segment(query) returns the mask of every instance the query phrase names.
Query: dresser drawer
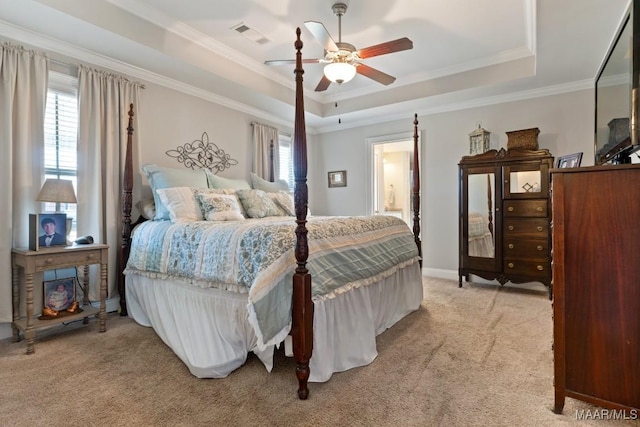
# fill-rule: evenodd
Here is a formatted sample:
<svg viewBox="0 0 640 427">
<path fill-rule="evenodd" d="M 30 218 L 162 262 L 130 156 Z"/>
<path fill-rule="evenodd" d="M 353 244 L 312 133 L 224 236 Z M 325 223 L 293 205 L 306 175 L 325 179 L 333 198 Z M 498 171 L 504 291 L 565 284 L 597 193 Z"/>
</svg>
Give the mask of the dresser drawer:
<svg viewBox="0 0 640 427">
<path fill-rule="evenodd" d="M 547 260 L 525 260 L 505 257 L 504 262 L 504 272 L 507 276 L 512 274 L 515 275 L 520 275 L 534 277 L 545 277 L 549 275 L 551 271 L 551 263 Z"/>
<path fill-rule="evenodd" d="M 548 217 L 548 201 L 545 199 L 535 199 L 533 200 L 504 200 L 504 217 Z"/>
<path fill-rule="evenodd" d="M 549 239 L 534 239 L 526 240 L 521 238 L 517 239 L 507 237 L 504 239 L 503 252 L 504 257 L 513 258 L 524 258 L 540 260 L 548 260 L 550 255 L 549 248 Z"/>
<path fill-rule="evenodd" d="M 519 219 L 511 218 L 504 220 L 504 239 L 507 240 L 515 237 L 519 239 L 525 238 L 534 239 L 548 239 L 549 233 L 549 219 Z"/>
</svg>

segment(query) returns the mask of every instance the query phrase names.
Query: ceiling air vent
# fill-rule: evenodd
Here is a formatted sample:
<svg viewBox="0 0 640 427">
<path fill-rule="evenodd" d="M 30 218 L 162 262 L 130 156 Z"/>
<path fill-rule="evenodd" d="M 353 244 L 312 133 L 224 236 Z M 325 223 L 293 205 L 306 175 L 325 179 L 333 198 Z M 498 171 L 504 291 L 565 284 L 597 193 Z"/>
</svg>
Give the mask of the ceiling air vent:
<svg viewBox="0 0 640 427">
<path fill-rule="evenodd" d="M 231 28 L 236 31 L 242 35 L 246 38 L 258 44 L 264 44 L 270 42 L 267 38 L 257 31 L 251 28 L 243 23 L 241 23 L 236 26 Z"/>
</svg>

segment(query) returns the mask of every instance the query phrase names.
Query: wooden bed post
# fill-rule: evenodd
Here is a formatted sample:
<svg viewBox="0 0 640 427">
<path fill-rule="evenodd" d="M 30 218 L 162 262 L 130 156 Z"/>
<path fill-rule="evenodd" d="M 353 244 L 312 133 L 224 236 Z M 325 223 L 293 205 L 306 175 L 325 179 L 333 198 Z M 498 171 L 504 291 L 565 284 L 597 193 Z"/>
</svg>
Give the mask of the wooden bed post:
<svg viewBox="0 0 640 427">
<path fill-rule="evenodd" d="M 271 182 L 275 182 L 275 178 L 274 173 L 275 169 L 274 160 L 274 145 L 273 140 L 270 141 L 269 152 L 269 181 Z"/>
<path fill-rule="evenodd" d="M 308 202 L 306 130 L 305 126 L 304 107 L 302 55 L 301 51 L 303 44 L 300 38 L 301 30 L 296 28 L 297 39 L 295 43 L 296 53 L 296 66 L 295 70 L 296 94 L 294 134 L 294 168 L 295 184 L 294 197 L 296 217 L 296 239 L 295 254 L 297 265 L 293 279 L 292 312 L 292 334 L 294 356 L 296 360 L 296 375 L 299 383 L 298 394 L 299 399 L 303 400 L 307 399 L 309 392 L 307 385 L 310 374 L 309 363 L 312 354 L 313 344 L 313 306 L 311 288 L 311 277 L 306 267 L 306 261 L 308 257 L 308 247 L 306 221 Z"/>
<path fill-rule="evenodd" d="M 120 298 L 120 316 L 128 316 L 126 305 L 124 271 L 129 255 L 130 247 L 131 225 L 132 196 L 133 182 L 132 159 L 132 149 L 133 121 L 134 112 L 132 102 L 128 114 L 127 136 L 123 182 L 122 207 L 122 236 L 118 262 L 118 269 L 119 273 L 118 282 L 118 290 Z"/>
<path fill-rule="evenodd" d="M 414 145 L 413 150 L 414 154 L 413 159 L 413 229 L 414 239 L 417 246 L 420 258 L 419 263 L 421 269 L 422 267 L 422 252 L 420 234 L 420 181 L 419 158 L 418 121 L 416 113 L 414 116 Z"/>
</svg>

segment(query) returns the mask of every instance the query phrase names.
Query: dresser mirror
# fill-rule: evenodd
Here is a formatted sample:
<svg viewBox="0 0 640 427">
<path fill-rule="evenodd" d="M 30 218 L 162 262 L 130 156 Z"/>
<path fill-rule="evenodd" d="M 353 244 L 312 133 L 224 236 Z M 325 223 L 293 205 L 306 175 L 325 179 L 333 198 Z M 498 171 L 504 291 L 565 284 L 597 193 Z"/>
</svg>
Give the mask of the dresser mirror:
<svg viewBox="0 0 640 427">
<path fill-rule="evenodd" d="M 629 163 L 638 156 L 631 155 L 640 148 L 638 137 L 639 102 L 638 94 L 640 75 L 640 42 L 639 38 L 640 16 L 634 12 L 635 7 L 640 7 L 640 0 L 632 0 L 615 34 L 596 78 L 595 87 L 595 164 L 614 163 L 612 164 Z"/>
<path fill-rule="evenodd" d="M 495 243 L 493 213 L 495 209 L 495 196 L 492 191 L 495 187 L 495 173 L 469 173 L 468 179 L 468 255 L 474 257 L 491 258 L 495 258 Z"/>
</svg>

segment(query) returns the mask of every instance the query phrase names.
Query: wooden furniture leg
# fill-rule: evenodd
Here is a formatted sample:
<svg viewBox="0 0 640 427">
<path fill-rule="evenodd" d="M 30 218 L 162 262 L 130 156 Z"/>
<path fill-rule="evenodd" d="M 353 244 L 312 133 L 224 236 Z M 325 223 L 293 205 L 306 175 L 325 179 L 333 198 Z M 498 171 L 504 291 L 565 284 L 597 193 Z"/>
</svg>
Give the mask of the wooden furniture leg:
<svg viewBox="0 0 640 427">
<path fill-rule="evenodd" d="M 26 322 L 25 337 L 27 341 L 27 349 L 26 354 L 32 354 L 35 352 L 34 347 L 35 336 L 34 321 L 34 298 L 33 294 L 34 278 L 34 274 L 32 273 L 25 272 L 26 296 Z"/>
<path fill-rule="evenodd" d="M 20 310 L 19 303 L 20 298 L 19 293 L 19 267 L 14 265 L 12 268 L 12 290 L 13 318 L 12 326 L 13 342 L 18 342 L 20 339 L 19 330 L 15 323 L 20 317 L 19 308 Z"/>
</svg>

